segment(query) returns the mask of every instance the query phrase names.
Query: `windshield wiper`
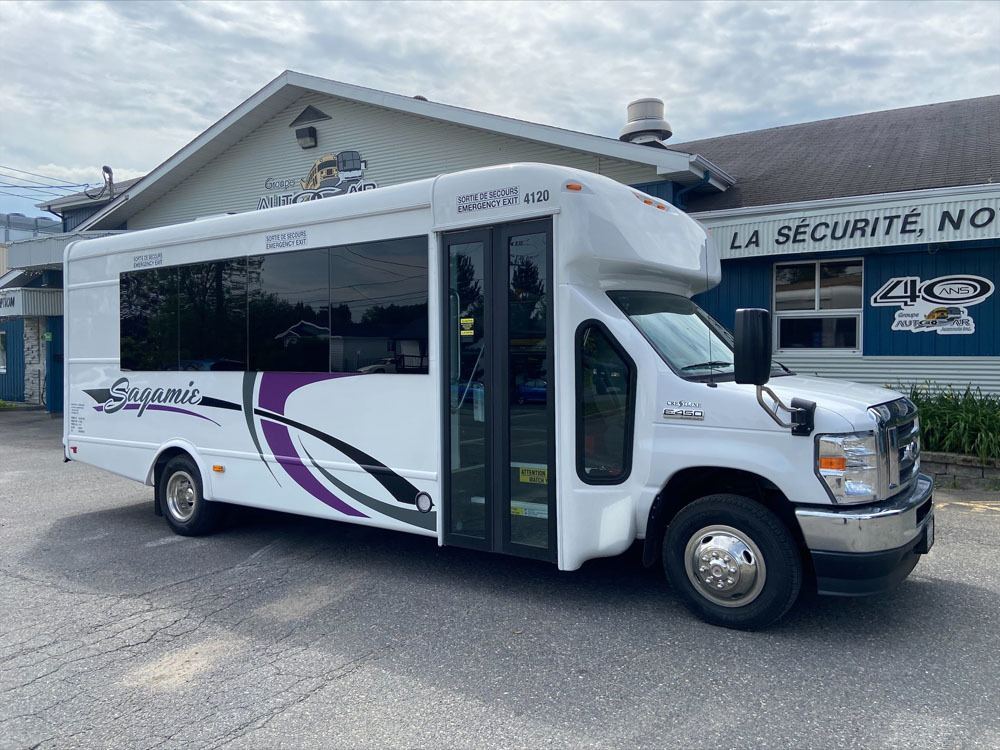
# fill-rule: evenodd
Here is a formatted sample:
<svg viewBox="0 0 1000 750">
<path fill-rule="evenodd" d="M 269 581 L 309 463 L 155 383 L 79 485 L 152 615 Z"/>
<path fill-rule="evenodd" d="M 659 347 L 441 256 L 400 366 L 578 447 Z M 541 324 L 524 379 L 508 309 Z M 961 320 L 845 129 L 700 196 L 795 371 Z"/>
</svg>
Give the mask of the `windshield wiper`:
<svg viewBox="0 0 1000 750">
<path fill-rule="evenodd" d="M 699 369 L 721 367 L 728 367 L 733 365 L 733 362 L 715 361 L 709 361 L 707 362 L 694 364 L 682 367 L 681 370 L 684 371 Z"/>
</svg>

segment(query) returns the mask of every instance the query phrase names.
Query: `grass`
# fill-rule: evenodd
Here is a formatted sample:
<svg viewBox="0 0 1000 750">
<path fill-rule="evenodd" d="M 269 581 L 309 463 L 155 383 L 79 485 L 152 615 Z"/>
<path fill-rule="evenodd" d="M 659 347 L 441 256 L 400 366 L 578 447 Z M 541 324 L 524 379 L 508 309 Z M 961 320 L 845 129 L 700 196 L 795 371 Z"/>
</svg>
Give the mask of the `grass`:
<svg viewBox="0 0 1000 750">
<path fill-rule="evenodd" d="M 958 453 L 975 456 L 985 464 L 991 459 L 1000 460 L 1000 395 L 983 394 L 980 389 L 967 388 L 962 392 L 950 388 L 932 389 L 926 385 L 909 387 L 909 396 L 919 409 L 921 432 L 921 446 L 923 450 Z"/>
</svg>

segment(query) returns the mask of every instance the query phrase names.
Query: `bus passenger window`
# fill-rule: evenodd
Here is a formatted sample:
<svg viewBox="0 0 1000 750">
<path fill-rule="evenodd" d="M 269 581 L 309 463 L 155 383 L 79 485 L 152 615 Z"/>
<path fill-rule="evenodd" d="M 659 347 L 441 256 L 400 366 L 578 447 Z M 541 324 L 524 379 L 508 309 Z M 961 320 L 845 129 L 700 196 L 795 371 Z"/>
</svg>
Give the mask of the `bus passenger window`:
<svg viewBox="0 0 1000 750">
<path fill-rule="evenodd" d="M 577 349 L 577 471 L 582 480 L 591 484 L 615 484 L 625 481 L 630 473 L 635 395 L 635 366 L 631 359 L 611 337 L 604 326 L 591 320 L 581 325 L 576 335 Z"/>
</svg>

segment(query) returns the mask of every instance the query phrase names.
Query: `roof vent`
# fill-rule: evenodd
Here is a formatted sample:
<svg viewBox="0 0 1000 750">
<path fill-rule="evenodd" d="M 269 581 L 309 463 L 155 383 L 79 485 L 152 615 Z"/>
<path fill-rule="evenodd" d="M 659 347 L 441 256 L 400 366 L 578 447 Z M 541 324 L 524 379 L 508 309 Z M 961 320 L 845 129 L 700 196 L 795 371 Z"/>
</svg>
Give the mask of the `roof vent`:
<svg viewBox="0 0 1000 750">
<path fill-rule="evenodd" d="M 657 98 L 642 98 L 629 103 L 627 107 L 627 123 L 623 128 L 619 137 L 621 141 L 658 147 L 663 147 L 661 142 L 671 137 L 672 133 L 671 126 L 664 119 L 664 102 Z"/>
</svg>

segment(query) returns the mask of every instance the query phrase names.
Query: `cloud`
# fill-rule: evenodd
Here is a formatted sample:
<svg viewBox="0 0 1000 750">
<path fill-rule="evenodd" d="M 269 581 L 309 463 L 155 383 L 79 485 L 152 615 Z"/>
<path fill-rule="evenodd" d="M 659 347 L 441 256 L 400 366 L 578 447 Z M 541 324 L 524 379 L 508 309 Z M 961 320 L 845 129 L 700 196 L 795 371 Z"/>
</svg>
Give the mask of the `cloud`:
<svg viewBox="0 0 1000 750">
<path fill-rule="evenodd" d="M 628 101 L 644 95 L 664 98 L 676 142 L 823 118 L 996 93 L 1000 72 L 1000 6 L 987 2 L 690 3 L 350 2 L 162 2 L 0 3 L 0 27 L 6 31 L 0 58 L 5 74 L 0 84 L 0 164 L 76 181 L 100 182 L 100 164 L 111 164 L 119 180 L 149 171 L 285 69 L 490 112 L 617 138 Z"/>
</svg>

